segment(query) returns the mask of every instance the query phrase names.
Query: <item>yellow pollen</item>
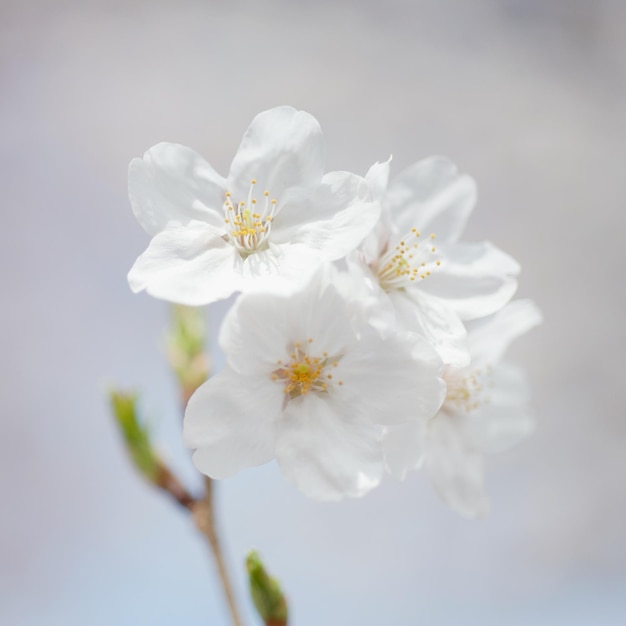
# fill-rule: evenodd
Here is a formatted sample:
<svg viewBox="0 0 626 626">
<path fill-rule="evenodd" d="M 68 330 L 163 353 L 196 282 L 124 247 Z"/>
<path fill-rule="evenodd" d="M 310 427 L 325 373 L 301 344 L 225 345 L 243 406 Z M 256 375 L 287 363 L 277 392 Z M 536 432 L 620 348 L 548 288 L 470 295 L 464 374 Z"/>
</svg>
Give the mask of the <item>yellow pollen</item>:
<svg viewBox="0 0 626 626">
<path fill-rule="evenodd" d="M 225 200 L 224 207 L 225 217 L 224 221 L 227 225 L 227 234 L 231 242 L 244 257 L 253 252 L 267 248 L 269 244 L 268 240 L 271 230 L 269 225 L 272 220 L 276 202 L 270 204 L 269 197 L 269 191 L 264 192 L 264 200 L 259 200 L 255 197 L 254 186 L 258 181 L 252 178 L 247 198 L 240 200 L 234 205 L 231 200 L 231 191 L 225 192 Z M 249 211 L 246 206 L 253 208 L 254 212 Z"/>
<path fill-rule="evenodd" d="M 409 235 L 419 238 L 421 233 L 414 227 L 393 247 L 389 246 L 379 259 L 372 264 L 372 269 L 376 272 L 380 286 L 387 291 L 401 289 L 410 282 L 419 278 L 424 279 L 431 275 L 432 269 L 441 263 L 431 255 L 437 251 L 434 246 L 420 248 L 418 243 L 413 238 L 411 243 L 407 243 Z M 432 233 L 429 238 L 434 239 L 436 234 Z"/>
<path fill-rule="evenodd" d="M 485 389 L 493 386 L 491 379 L 491 369 L 489 365 L 485 373 L 480 369 L 476 369 L 468 372 L 465 376 L 456 376 L 447 381 L 448 385 L 448 389 L 444 405 L 449 411 L 454 412 L 461 410 L 468 412 L 473 411 L 489 403 L 491 399 L 483 393 Z"/>
<path fill-rule="evenodd" d="M 322 358 L 311 356 L 307 353 L 301 342 L 294 342 L 294 349 L 290 355 L 290 362 L 285 364 L 278 360 L 279 367 L 271 373 L 271 380 L 284 384 L 283 392 L 289 400 L 306 394 L 312 391 L 319 393 L 324 393 L 328 391 L 328 385 L 327 380 L 331 380 L 333 376 L 325 372 L 328 362 L 326 357 Z M 310 337 L 304 345 L 307 346 L 314 341 Z"/>
</svg>

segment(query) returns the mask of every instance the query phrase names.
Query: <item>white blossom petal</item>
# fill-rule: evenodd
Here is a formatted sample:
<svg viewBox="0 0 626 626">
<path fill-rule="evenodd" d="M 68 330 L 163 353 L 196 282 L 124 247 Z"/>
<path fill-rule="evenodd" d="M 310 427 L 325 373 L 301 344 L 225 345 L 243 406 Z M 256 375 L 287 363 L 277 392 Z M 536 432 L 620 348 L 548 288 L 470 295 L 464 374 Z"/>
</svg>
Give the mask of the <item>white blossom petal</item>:
<svg viewBox="0 0 626 626">
<path fill-rule="evenodd" d="M 194 449 L 193 462 L 202 473 L 217 479 L 225 478 L 245 468 L 269 462 L 274 457 L 275 420 L 281 409 L 284 394 L 275 386 L 263 384 L 262 380 L 256 377 L 243 377 L 227 368 L 199 387 L 189 401 L 185 414 L 183 434 L 185 445 Z"/>
<path fill-rule="evenodd" d="M 181 145 L 169 143 L 159 143 L 145 153 L 143 159 L 134 159 L 129 166 L 129 195 L 134 214 L 142 226 L 151 236 L 172 225 L 184 226 L 193 220 L 206 222 L 217 228 L 223 229 L 222 216 L 222 208 L 225 181 L 201 156 L 191 149 Z"/>
<path fill-rule="evenodd" d="M 323 177 L 321 184 L 311 193 L 304 195 L 296 191 L 290 196 L 286 195 L 283 206 L 273 222 L 273 241 L 277 243 L 291 242 L 304 244 L 319 250 L 327 260 L 334 260 L 344 256 L 357 247 L 372 230 L 380 217 L 380 204 L 372 199 L 369 188 L 362 177 L 346 172 L 331 172 Z"/>
<path fill-rule="evenodd" d="M 417 470 L 422 466 L 424 459 L 424 444 L 425 428 L 429 422 L 414 421 L 409 423 L 389 427 L 385 429 L 383 437 L 383 446 L 385 461 L 388 470 L 397 480 L 403 480 L 408 472 L 412 470 Z"/>
<path fill-rule="evenodd" d="M 440 378 L 443 368 L 441 360 L 435 351 L 424 338 L 411 334 L 396 334 L 383 338 L 373 331 L 360 337 L 359 350 L 349 352 L 339 360 L 333 376 L 342 380 L 341 393 L 337 392 L 335 402 L 342 403 L 344 409 L 356 419 L 378 424 L 397 424 L 417 420 L 426 420 L 435 415 L 445 397 L 445 385 Z"/>
<path fill-rule="evenodd" d="M 241 290 L 250 292 L 259 291 L 286 292 L 292 292 L 302 286 L 322 264 L 324 260 L 319 251 L 301 244 L 285 244 L 281 245 L 272 245 L 267 249 L 250 255 L 241 262 Z"/>
<path fill-rule="evenodd" d="M 391 161 L 392 159 L 391 155 L 386 162 L 377 162 L 371 166 L 365 176 L 365 179 L 370 188 L 372 196 L 377 200 L 382 201 L 385 195 L 388 185 Z"/>
<path fill-rule="evenodd" d="M 473 419 L 471 438 L 476 449 L 485 454 L 492 454 L 504 452 L 517 445 L 532 433 L 535 427 L 534 421 L 528 408 L 529 392 L 528 386 L 522 371 L 515 367 L 500 363 L 494 370 L 492 376 L 492 386 L 489 392 L 489 402 L 480 408 L 475 416 L 468 416 Z"/>
<path fill-rule="evenodd" d="M 332 403 L 314 395 L 308 395 L 288 404 L 281 418 L 276 441 L 276 457 L 283 474 L 308 497 L 320 500 L 338 500 L 344 497 L 361 497 L 380 482 L 383 472 L 383 467 L 380 443 L 380 429 L 369 425 L 346 423 L 344 416 L 335 412 Z"/>
<path fill-rule="evenodd" d="M 454 310 L 434 297 L 415 289 L 403 291 L 394 290 L 388 294 L 401 324 L 408 330 L 417 333 L 426 337 L 440 355 L 444 363 L 459 367 L 469 364 L 470 358 L 465 327 Z"/>
<path fill-rule="evenodd" d="M 355 331 L 352 325 L 356 307 L 350 303 L 345 293 L 340 293 L 331 281 L 335 274 L 334 268 L 328 266 L 311 278 L 305 288 L 291 294 L 254 292 L 242 294 L 224 319 L 219 340 L 220 346 L 235 369 L 242 372 L 269 371 L 276 369 L 278 359 L 284 358 L 296 341 L 307 341 L 309 337 L 315 340 L 311 348 L 320 354 L 326 352 L 333 355 L 342 354 L 355 339 Z M 332 324 L 328 317 L 332 315 Z"/>
<path fill-rule="evenodd" d="M 534 327 L 541 323 L 542 316 L 536 305 L 531 300 L 517 300 L 509 303 L 493 315 L 469 322 L 468 327 L 469 343 L 473 361 L 479 363 L 487 363 L 494 364 L 498 362 L 513 340 L 524 334 Z"/>
<path fill-rule="evenodd" d="M 457 415 L 450 415 L 441 412 L 429 425 L 426 446 L 426 469 L 439 495 L 452 509 L 469 518 L 482 517 L 488 514 L 490 505 L 484 486 L 484 463 L 483 456 L 468 446 L 462 429 L 457 422 L 464 417 Z"/>
<path fill-rule="evenodd" d="M 416 163 L 406 169 L 390 182 L 386 197 L 400 233 L 407 232 L 414 226 L 423 232 L 436 233 L 437 238 L 443 242 L 456 242 L 463 230 L 476 202 L 476 185 L 472 178 L 466 175 L 459 175 L 456 165 L 443 157 L 432 157 Z"/>
<path fill-rule="evenodd" d="M 241 260 L 239 255 L 233 247 L 222 239 L 210 226 L 196 222 L 183 227 L 171 227 L 154 236 L 147 249 L 137 260 L 127 276 L 132 290 L 136 293 L 144 290 L 155 297 L 192 306 L 199 306 L 225 298 L 239 289 L 239 274 L 235 271 Z"/>
<path fill-rule="evenodd" d="M 280 106 L 258 114 L 251 123 L 244 136 L 231 165 L 228 181 L 229 190 L 236 196 L 246 194 L 251 180 L 256 178 L 275 197 L 279 197 L 287 187 L 315 187 L 322 178 L 325 158 L 325 145 L 321 129 L 316 119 L 305 111 L 298 111 L 289 106 Z"/>
<path fill-rule="evenodd" d="M 442 300 L 456 312 L 462 320 L 469 320 L 488 315 L 498 310 L 510 300 L 517 288 L 517 281 L 513 276 L 519 272 L 519 266 L 511 257 L 488 242 L 483 242 L 478 244 L 459 243 L 441 248 L 440 252 L 443 260 L 440 267 L 427 279 L 420 283 L 420 289 Z"/>
</svg>

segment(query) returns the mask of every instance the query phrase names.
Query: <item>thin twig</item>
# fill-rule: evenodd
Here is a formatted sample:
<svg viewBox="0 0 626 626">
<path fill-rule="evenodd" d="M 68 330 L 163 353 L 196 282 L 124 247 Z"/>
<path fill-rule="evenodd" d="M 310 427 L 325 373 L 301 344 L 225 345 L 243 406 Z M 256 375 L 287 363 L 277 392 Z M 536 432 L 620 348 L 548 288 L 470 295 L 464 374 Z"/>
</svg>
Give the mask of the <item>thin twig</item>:
<svg viewBox="0 0 626 626">
<path fill-rule="evenodd" d="M 166 492 L 180 505 L 188 510 L 193 511 L 197 501 L 186 488 L 171 471 L 171 470 L 161 463 L 153 482 L 161 489 Z"/>
<path fill-rule="evenodd" d="M 183 413 L 191 397 L 196 390 L 210 375 L 210 362 L 204 346 L 206 331 L 202 316 L 198 309 L 186 307 L 174 307 L 173 312 L 173 325 L 168 340 L 168 359 L 179 383 Z M 242 622 L 237 608 L 232 585 L 229 578 L 216 526 L 214 495 L 214 485 L 211 478 L 205 476 L 205 496 L 201 499 L 188 498 L 184 488 L 173 476 L 174 481 L 166 481 L 168 485 L 159 485 L 173 496 L 176 501 L 191 512 L 197 527 L 207 539 L 213 555 L 224 594 L 227 601 L 233 626 L 242 626 Z"/>
<path fill-rule="evenodd" d="M 214 483 L 211 478 L 205 477 L 206 494 L 204 498 L 194 498 L 167 467 L 163 465 L 159 469 L 155 482 L 158 487 L 167 493 L 181 506 L 191 512 L 198 529 L 208 540 L 217 568 L 221 584 L 228 604 L 233 626 L 242 626 L 242 622 L 237 608 L 232 585 L 229 578 L 217 531 L 215 518 L 214 489 Z"/>
<path fill-rule="evenodd" d="M 205 477 L 206 494 L 204 499 L 196 502 L 193 506 L 192 510 L 197 527 L 206 537 L 211 548 L 215 561 L 222 586 L 229 608 L 233 626 L 242 626 L 242 622 L 237 608 L 232 585 L 229 578 L 216 527 L 215 514 L 214 493 L 214 484 L 211 478 Z"/>
</svg>

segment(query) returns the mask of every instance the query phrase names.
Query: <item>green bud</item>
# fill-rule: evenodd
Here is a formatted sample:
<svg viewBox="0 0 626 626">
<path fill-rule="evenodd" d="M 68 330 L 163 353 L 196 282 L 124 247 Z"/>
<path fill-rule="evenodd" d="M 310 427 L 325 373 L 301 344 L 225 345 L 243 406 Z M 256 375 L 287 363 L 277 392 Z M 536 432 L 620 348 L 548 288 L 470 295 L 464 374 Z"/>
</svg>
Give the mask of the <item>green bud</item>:
<svg viewBox="0 0 626 626">
<path fill-rule="evenodd" d="M 198 386 L 202 384 L 209 376 L 209 362 L 205 352 L 206 326 L 203 312 L 200 308 L 178 305 L 173 305 L 171 326 L 166 336 L 166 344 L 168 361 L 177 378 L 182 391 L 185 403 Z"/>
<path fill-rule="evenodd" d="M 150 482 L 156 482 L 161 466 L 159 459 L 154 453 L 150 444 L 148 432 L 145 426 L 141 424 L 137 416 L 136 404 L 137 398 L 136 394 L 112 390 L 109 395 L 112 410 L 132 461 L 141 474 Z"/>
<path fill-rule="evenodd" d="M 246 567 L 248 572 L 250 591 L 253 602 L 259 614 L 267 626 L 287 626 L 288 618 L 288 608 L 286 600 L 280 588 L 278 581 L 268 575 L 257 552 L 253 551 L 248 554 L 246 561 Z"/>
</svg>

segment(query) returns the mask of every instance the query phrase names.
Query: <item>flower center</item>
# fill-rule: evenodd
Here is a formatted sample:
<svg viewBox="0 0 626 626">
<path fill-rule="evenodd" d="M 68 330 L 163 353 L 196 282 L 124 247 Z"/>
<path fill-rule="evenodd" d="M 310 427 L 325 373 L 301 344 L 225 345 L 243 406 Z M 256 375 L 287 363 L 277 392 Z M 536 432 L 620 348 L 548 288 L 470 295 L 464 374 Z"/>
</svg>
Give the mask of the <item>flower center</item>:
<svg viewBox="0 0 626 626">
<path fill-rule="evenodd" d="M 421 234 L 416 228 L 412 228 L 393 248 L 388 248 L 380 258 L 373 269 L 377 275 L 380 286 L 386 291 L 405 288 L 415 281 L 423 280 L 430 276 L 433 269 L 441 265 L 441 261 L 435 256 L 436 248 L 432 242 L 435 238 L 435 234 L 431 234 L 420 242 Z"/>
<path fill-rule="evenodd" d="M 224 221 L 227 226 L 227 238 L 244 257 L 252 253 L 269 247 L 268 241 L 271 230 L 271 224 L 276 211 L 277 199 L 270 199 L 270 192 L 266 190 L 263 193 L 263 199 L 259 202 L 255 196 L 255 188 L 257 181 L 252 179 L 246 201 L 242 200 L 238 203 L 234 203 L 228 190 L 225 194 L 225 201 L 223 207 L 225 216 Z"/>
<path fill-rule="evenodd" d="M 492 371 L 491 365 L 484 369 L 478 368 L 474 370 L 467 371 L 467 370 L 451 376 L 445 376 L 447 387 L 447 392 L 444 404 L 444 408 L 453 413 L 462 410 L 468 413 L 490 403 L 491 400 L 487 393 L 488 389 L 494 386 L 491 379 Z"/>
<path fill-rule="evenodd" d="M 281 360 L 277 361 L 278 368 L 272 372 L 271 379 L 283 385 L 286 401 L 305 395 L 311 391 L 320 394 L 328 392 L 329 385 L 334 383 L 333 376 L 331 372 L 332 368 L 337 367 L 340 357 L 331 357 L 325 352 L 321 356 L 311 356 L 308 352 L 309 346 L 314 342 L 310 337 L 304 345 L 300 342 L 294 343 L 289 355 L 290 359 L 286 363 Z M 343 386 L 343 381 L 338 380 L 336 385 Z"/>
</svg>

